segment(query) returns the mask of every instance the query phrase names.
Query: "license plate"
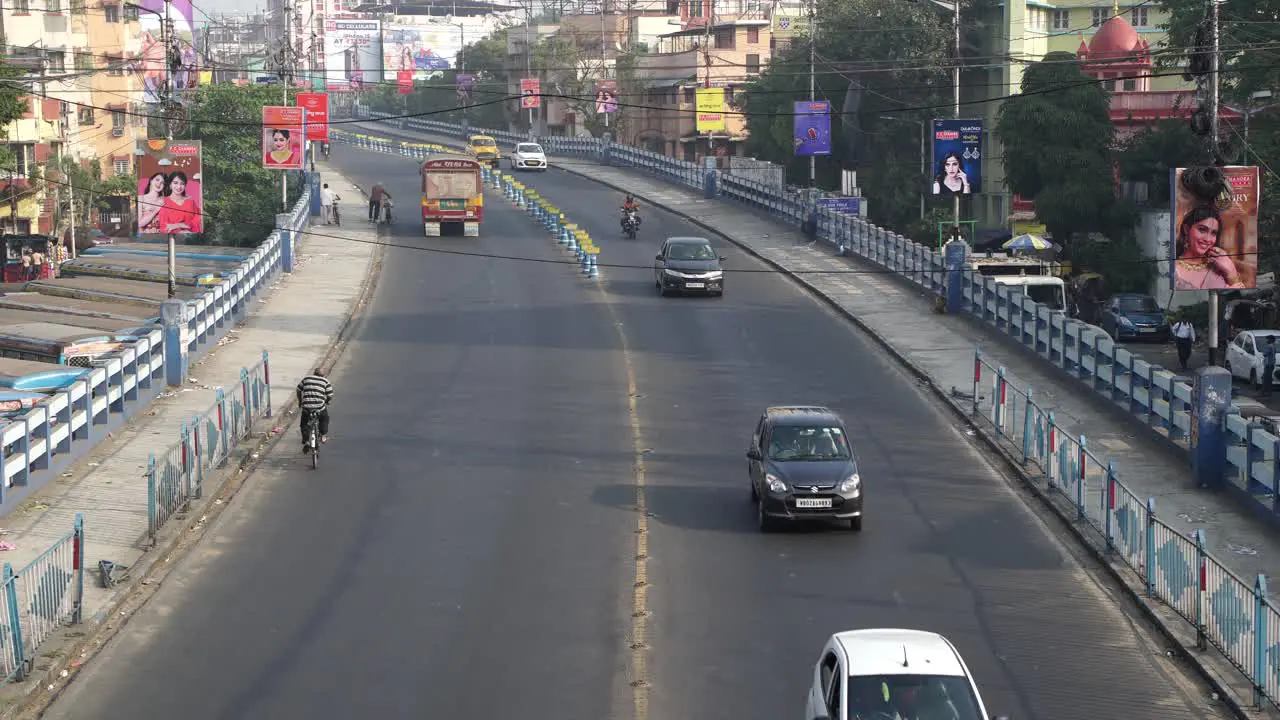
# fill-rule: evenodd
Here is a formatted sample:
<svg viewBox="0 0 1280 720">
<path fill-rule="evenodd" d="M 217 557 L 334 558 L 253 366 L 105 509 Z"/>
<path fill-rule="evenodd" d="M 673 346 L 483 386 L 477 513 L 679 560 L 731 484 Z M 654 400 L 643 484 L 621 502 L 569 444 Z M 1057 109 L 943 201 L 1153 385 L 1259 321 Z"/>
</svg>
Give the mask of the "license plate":
<svg viewBox="0 0 1280 720">
<path fill-rule="evenodd" d="M 796 498 L 796 508 L 828 508 L 832 507 L 832 500 L 829 498 Z"/>
<path fill-rule="evenodd" d="M 1145 333 L 1152 333 L 1156 332 L 1156 328 L 1142 328 L 1141 327 L 1140 332 Z"/>
<path fill-rule="evenodd" d="M 440 200 L 439 204 L 440 210 L 452 210 L 457 211 L 465 209 L 465 200 Z"/>
<path fill-rule="evenodd" d="M 697 289 L 705 288 L 705 283 L 686 283 L 686 288 Z"/>
</svg>

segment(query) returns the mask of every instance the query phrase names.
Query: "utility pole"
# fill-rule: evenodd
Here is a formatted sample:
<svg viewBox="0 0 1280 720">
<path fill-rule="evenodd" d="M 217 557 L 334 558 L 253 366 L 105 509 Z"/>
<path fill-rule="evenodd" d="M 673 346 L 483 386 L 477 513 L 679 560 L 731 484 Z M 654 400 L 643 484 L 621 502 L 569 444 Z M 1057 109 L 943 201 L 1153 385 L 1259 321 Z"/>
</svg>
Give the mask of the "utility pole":
<svg viewBox="0 0 1280 720">
<path fill-rule="evenodd" d="M 165 0 L 162 24 L 162 44 L 164 48 L 165 73 L 164 84 L 164 105 L 165 109 L 164 120 L 166 142 L 172 142 L 173 138 L 172 116 L 173 112 L 173 87 L 172 76 L 174 65 L 181 54 L 175 52 L 175 41 L 171 18 L 171 0 Z M 172 233 L 167 233 L 167 296 L 170 300 L 176 297 L 176 236 Z"/>
<path fill-rule="evenodd" d="M 953 0 L 953 16 L 952 20 L 953 28 L 954 53 L 952 74 L 953 90 L 953 118 L 960 119 L 961 91 L 960 87 L 961 41 L 961 33 L 960 29 L 961 17 L 960 0 Z M 953 222 L 958 227 L 961 219 L 960 200 L 960 194 L 956 192 L 953 196 Z"/>
<path fill-rule="evenodd" d="M 1210 26 L 1212 49 L 1210 60 L 1209 98 L 1210 130 L 1210 160 L 1213 166 L 1220 167 L 1224 164 L 1221 158 L 1220 145 L 1220 19 L 1219 5 L 1226 0 L 1209 0 L 1210 9 Z M 1210 366 L 1216 364 L 1216 354 L 1219 342 L 1219 292 L 1211 289 L 1208 300 L 1209 330 L 1207 359 Z"/>
<path fill-rule="evenodd" d="M 809 29 L 809 100 L 811 104 L 816 101 L 816 86 L 815 77 L 816 55 L 816 34 L 817 30 L 816 19 L 816 0 L 809 0 Z M 810 153 L 809 160 L 809 184 L 811 189 L 816 188 L 816 157 Z"/>
<path fill-rule="evenodd" d="M 285 25 L 280 57 L 281 69 L 282 105 L 288 106 L 289 85 L 291 81 L 290 74 L 292 50 L 291 34 L 292 30 L 292 10 L 289 4 L 284 3 Z M 281 171 L 282 189 L 282 212 L 288 212 L 288 171 Z"/>
<path fill-rule="evenodd" d="M 306 77 L 309 84 L 308 91 L 314 90 L 314 85 L 316 73 L 316 34 L 313 28 L 310 34 L 310 40 L 308 48 L 307 69 Z M 312 173 L 316 173 L 315 162 L 317 152 L 316 143 L 308 143 L 310 160 L 310 168 Z"/>
<path fill-rule="evenodd" d="M 606 15 L 607 7 L 606 3 L 602 1 L 601 6 L 601 18 L 600 22 L 601 38 L 601 80 L 607 79 L 607 46 L 606 23 Z M 600 113 L 604 115 L 604 127 L 609 128 L 609 119 L 610 113 Z"/>
<path fill-rule="evenodd" d="M 712 27 L 714 23 L 714 0 L 704 0 L 703 14 L 704 30 L 703 48 L 705 72 L 704 88 L 711 89 L 711 71 Z M 707 130 L 707 155 L 714 158 L 714 130 Z"/>
<path fill-rule="evenodd" d="M 532 47 L 530 37 L 531 28 L 533 16 L 533 0 L 528 0 L 526 7 L 525 40 L 525 79 L 532 78 L 531 57 Z M 535 134 L 534 115 L 534 107 L 528 108 L 528 118 L 530 135 Z"/>
</svg>

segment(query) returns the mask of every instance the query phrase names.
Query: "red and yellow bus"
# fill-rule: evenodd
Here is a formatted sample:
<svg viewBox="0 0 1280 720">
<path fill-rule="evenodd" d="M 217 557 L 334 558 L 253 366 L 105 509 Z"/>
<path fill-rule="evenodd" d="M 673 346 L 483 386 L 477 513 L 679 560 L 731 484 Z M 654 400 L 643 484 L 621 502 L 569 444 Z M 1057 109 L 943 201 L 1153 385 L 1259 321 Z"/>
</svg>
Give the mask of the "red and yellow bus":
<svg viewBox="0 0 1280 720">
<path fill-rule="evenodd" d="M 421 166 L 422 186 L 422 213 L 426 237 L 441 237 L 443 227 L 448 223 L 462 226 L 464 236 L 477 238 L 483 218 L 483 185 L 481 164 L 478 160 L 459 155 L 446 155 L 429 158 Z"/>
</svg>

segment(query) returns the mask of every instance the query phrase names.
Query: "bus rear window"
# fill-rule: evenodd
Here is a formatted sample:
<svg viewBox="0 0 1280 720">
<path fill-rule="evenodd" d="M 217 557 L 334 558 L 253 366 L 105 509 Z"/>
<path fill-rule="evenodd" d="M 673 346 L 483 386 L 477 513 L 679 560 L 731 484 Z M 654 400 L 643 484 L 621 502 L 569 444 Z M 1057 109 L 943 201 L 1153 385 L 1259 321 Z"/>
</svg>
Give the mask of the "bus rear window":
<svg viewBox="0 0 1280 720">
<path fill-rule="evenodd" d="M 468 199 L 480 194 L 479 190 L 477 172 L 472 171 L 450 172 L 446 171 L 433 171 L 425 174 L 425 185 L 424 192 L 427 200 L 452 199 Z"/>
</svg>

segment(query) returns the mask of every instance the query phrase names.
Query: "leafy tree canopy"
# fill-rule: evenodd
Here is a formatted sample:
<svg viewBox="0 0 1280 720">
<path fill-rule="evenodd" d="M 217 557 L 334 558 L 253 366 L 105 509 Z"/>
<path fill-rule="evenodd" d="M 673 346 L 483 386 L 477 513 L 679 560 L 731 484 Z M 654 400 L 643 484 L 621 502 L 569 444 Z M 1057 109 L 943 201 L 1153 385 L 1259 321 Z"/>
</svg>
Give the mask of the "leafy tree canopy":
<svg viewBox="0 0 1280 720">
<path fill-rule="evenodd" d="M 832 102 L 833 156 L 841 161 L 817 160 L 819 186 L 838 187 L 841 164 L 858 168 L 860 184 L 869 196 L 873 221 L 898 228 L 911 228 L 915 236 L 930 236 L 935 232 L 920 221 L 919 195 L 930 173 L 921 167 L 921 149 L 928 122 L 951 103 L 950 16 L 931 5 L 890 0 L 819 0 L 818 12 L 824 21 L 818 25 L 816 97 Z M 747 154 L 786 166 L 790 183 L 808 184 L 808 160 L 793 156 L 793 102 L 808 98 L 808 39 L 799 36 L 788 51 L 776 52 L 766 71 L 747 87 L 739 104 L 748 121 Z M 859 88 L 857 112 L 842 114 L 850 87 Z"/>
<path fill-rule="evenodd" d="M 24 84 L 20 82 L 24 75 L 24 71 L 0 59 L 0 130 L 4 130 L 13 122 L 21 118 L 29 107 L 30 100 L 26 95 Z M 6 148 L 0 148 L 0 165 L 7 167 L 12 167 L 15 160 Z"/>
<path fill-rule="evenodd" d="M 282 211 L 280 187 L 282 171 L 262 168 L 261 145 L 262 106 L 283 104 L 280 87 L 215 84 L 201 86 L 188 109 L 189 120 L 184 131 L 175 131 L 175 137 L 203 141 L 202 173 L 205 221 L 205 241 L 234 246 L 253 246 L 265 239 L 274 227 L 276 214 Z M 290 203 L 301 195 L 301 180 L 297 173 L 290 172 Z M 294 91 L 290 91 L 289 105 L 295 104 Z"/>
<path fill-rule="evenodd" d="M 1021 93 L 1001 105 L 996 129 L 1002 141 L 1007 184 L 1012 191 L 1035 202 L 1037 215 L 1059 243 L 1070 251 L 1073 235 L 1093 232 L 1119 236 L 1132 232 L 1132 216 L 1125 205 L 1118 201 L 1112 166 L 1113 126 L 1108 116 L 1108 91 L 1083 73 L 1070 53 L 1052 53 L 1026 69 Z"/>
<path fill-rule="evenodd" d="M 1258 90 L 1272 90 L 1280 86 L 1280 63 L 1276 63 L 1276 48 L 1280 43 L 1280 3 L 1275 0 L 1234 0 L 1218 5 L 1222 65 L 1221 84 L 1225 98 L 1241 100 Z M 1176 72 L 1187 67 L 1191 51 L 1200 46 L 1207 52 L 1211 43 L 1206 3 L 1202 0 L 1157 0 L 1157 5 L 1168 14 L 1168 46 L 1157 51 L 1157 63 L 1163 73 Z"/>
</svg>

